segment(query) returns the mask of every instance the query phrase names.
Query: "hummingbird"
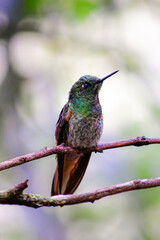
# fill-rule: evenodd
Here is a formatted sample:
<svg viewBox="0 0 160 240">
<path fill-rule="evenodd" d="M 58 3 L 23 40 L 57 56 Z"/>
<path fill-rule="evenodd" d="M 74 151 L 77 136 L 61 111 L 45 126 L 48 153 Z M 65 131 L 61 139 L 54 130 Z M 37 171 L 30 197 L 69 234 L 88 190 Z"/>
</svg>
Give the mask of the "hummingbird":
<svg viewBox="0 0 160 240">
<path fill-rule="evenodd" d="M 61 110 L 58 121 L 57 121 L 55 134 L 56 140 L 56 145 L 64 144 L 64 146 L 69 146 L 73 148 L 82 149 L 96 147 L 102 133 L 103 127 L 103 118 L 102 111 L 98 95 L 104 80 L 105 80 L 119 71 L 119 69 L 101 79 L 97 77 L 88 75 L 83 76 L 76 82 L 75 82 L 70 91 L 68 101 Z M 92 152 L 82 153 L 72 154 L 59 153 L 56 155 L 57 159 L 57 164 L 52 183 L 51 195 L 68 194 L 72 194 L 76 190 L 82 179 L 84 175 Z"/>
</svg>

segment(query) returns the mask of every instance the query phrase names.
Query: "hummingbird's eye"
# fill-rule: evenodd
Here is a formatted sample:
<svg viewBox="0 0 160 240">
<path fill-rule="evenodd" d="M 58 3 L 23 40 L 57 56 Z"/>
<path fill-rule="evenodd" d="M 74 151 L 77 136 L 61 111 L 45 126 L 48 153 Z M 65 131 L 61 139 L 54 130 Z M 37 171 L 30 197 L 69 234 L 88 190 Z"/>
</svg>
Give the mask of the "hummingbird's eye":
<svg viewBox="0 0 160 240">
<path fill-rule="evenodd" d="M 85 84 L 82 84 L 82 88 L 88 89 L 87 88 L 91 87 L 91 84 L 87 83 L 83 83 Z"/>
</svg>

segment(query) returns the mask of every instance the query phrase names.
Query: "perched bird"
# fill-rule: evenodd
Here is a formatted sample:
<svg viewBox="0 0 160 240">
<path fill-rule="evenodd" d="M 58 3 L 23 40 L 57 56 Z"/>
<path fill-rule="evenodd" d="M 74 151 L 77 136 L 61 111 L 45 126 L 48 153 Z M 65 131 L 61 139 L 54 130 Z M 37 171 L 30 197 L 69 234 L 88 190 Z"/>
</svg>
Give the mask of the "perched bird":
<svg viewBox="0 0 160 240">
<path fill-rule="evenodd" d="M 104 80 L 118 72 L 118 70 L 114 72 L 101 79 L 94 76 L 86 75 L 81 77 L 72 87 L 69 93 L 69 97 L 68 101 L 65 105 L 61 111 L 59 118 L 57 122 L 55 134 L 56 140 L 57 145 L 64 143 L 64 146 L 70 146 L 73 148 L 85 149 L 84 148 L 96 147 L 102 133 L 103 125 L 103 119 L 101 106 L 99 102 L 98 94 Z M 91 154 L 91 152 L 86 153 L 82 153 L 76 154 L 57 154 L 57 165 L 54 176 L 52 186 L 51 195 L 66 194 L 72 194 L 76 190 L 82 179 L 86 170 Z"/>
</svg>

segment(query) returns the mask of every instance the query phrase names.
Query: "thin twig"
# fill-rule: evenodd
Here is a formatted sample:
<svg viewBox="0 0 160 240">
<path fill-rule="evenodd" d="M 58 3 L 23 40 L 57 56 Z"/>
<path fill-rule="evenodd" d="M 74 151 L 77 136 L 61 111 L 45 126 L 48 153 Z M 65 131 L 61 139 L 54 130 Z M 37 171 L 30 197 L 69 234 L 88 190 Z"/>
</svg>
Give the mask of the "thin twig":
<svg viewBox="0 0 160 240">
<path fill-rule="evenodd" d="M 80 150 L 81 149 L 74 149 L 70 147 L 65 147 L 62 145 L 56 146 L 49 148 L 46 147 L 41 150 L 30 153 L 22 156 L 16 157 L 6 161 L 0 163 L 0 171 L 16 166 L 32 161 L 38 159 L 43 158 L 50 155 L 60 153 L 66 153 L 71 154 L 71 153 L 88 152 L 101 152 L 104 150 L 115 148 L 130 146 L 142 146 L 152 144 L 160 144 L 160 137 L 152 137 L 152 138 L 141 136 L 143 137 L 139 137 L 128 139 L 112 142 L 107 143 L 103 144 L 99 144 L 97 147 L 93 148 Z"/>
<path fill-rule="evenodd" d="M 160 177 L 156 178 L 144 179 L 138 179 L 118 184 L 113 185 L 105 188 L 86 193 L 75 194 L 65 195 L 58 195 L 51 197 L 45 197 L 40 195 L 34 194 L 24 194 L 23 191 L 27 186 L 27 180 L 24 182 L 19 184 L 11 189 L 7 191 L 0 191 L 0 204 L 7 204 L 22 205 L 35 208 L 38 208 L 46 206 L 50 207 L 53 206 L 60 206 L 78 204 L 88 202 L 92 202 L 92 203 L 96 200 L 98 200 L 104 197 L 135 190 L 150 188 L 156 187 L 160 186 Z"/>
</svg>

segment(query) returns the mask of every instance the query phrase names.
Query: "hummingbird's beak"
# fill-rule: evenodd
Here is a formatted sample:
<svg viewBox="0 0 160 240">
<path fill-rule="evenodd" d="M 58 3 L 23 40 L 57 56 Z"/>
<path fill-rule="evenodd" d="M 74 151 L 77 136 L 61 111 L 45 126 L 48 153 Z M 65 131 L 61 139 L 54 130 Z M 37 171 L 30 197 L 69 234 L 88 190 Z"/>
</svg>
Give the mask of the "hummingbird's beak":
<svg viewBox="0 0 160 240">
<path fill-rule="evenodd" d="M 98 83 L 101 83 L 106 79 L 110 77 L 119 71 L 120 70 L 117 70 L 108 75 L 98 81 Z"/>
</svg>

